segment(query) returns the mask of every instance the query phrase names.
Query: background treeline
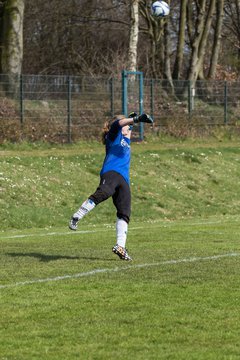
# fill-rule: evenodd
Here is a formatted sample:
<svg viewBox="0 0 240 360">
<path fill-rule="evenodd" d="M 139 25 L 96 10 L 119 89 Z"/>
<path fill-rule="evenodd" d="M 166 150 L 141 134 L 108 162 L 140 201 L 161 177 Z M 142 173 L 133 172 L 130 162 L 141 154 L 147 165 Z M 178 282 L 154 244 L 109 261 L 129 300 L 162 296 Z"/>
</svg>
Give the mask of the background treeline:
<svg viewBox="0 0 240 360">
<path fill-rule="evenodd" d="M 111 76 L 118 74 L 123 69 L 137 69 L 143 71 L 146 77 L 166 78 L 170 81 L 177 79 L 191 80 L 224 78 L 237 79 L 239 75 L 240 63 L 240 0 L 168 0 L 171 7 L 171 13 L 166 19 L 156 20 L 150 14 L 151 0 L 14 0 L 1 0 L 0 5 L 1 45 L 0 56 L 1 60 L 0 73 L 46 74 L 103 75 Z"/>
</svg>

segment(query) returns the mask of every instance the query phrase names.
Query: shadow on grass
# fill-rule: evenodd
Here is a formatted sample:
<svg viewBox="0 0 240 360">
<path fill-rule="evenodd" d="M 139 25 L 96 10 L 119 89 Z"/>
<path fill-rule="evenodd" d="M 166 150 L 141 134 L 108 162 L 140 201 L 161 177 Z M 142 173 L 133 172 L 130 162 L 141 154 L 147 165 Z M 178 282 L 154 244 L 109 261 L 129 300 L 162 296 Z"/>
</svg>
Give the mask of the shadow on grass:
<svg viewBox="0 0 240 360">
<path fill-rule="evenodd" d="M 72 260 L 80 259 L 85 260 L 100 260 L 115 261 L 115 259 L 105 259 L 98 257 L 83 257 L 75 256 L 55 255 L 46 255 L 41 253 L 37 253 L 31 252 L 29 253 L 6 253 L 6 255 L 13 257 L 31 257 L 39 259 L 39 261 L 43 262 L 47 262 L 59 260 L 63 259 Z"/>
</svg>

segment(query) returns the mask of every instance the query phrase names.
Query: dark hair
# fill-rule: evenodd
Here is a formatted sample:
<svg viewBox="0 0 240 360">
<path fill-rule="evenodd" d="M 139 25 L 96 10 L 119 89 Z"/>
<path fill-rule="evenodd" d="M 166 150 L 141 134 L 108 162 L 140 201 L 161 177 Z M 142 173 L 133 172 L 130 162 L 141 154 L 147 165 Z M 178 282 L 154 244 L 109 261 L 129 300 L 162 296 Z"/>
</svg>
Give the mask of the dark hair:
<svg viewBox="0 0 240 360">
<path fill-rule="evenodd" d="M 102 134 L 101 136 L 102 142 L 105 146 L 106 142 L 107 135 L 113 122 L 117 120 L 119 120 L 125 118 L 125 116 L 123 115 L 117 115 L 117 116 L 112 119 L 113 120 L 107 121 L 105 122 L 102 129 Z"/>
<path fill-rule="evenodd" d="M 107 135 L 110 129 L 111 123 L 110 121 L 106 121 L 104 124 L 103 129 L 102 127 L 102 132 L 101 136 L 102 142 L 105 146 L 106 142 Z"/>
</svg>

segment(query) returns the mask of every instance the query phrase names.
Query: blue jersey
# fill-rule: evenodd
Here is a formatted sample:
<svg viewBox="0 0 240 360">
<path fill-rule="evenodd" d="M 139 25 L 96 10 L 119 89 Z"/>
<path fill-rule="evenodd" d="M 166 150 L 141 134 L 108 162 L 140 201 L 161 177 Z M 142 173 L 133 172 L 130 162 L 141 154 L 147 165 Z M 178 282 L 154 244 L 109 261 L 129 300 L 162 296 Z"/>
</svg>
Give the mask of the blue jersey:
<svg viewBox="0 0 240 360">
<path fill-rule="evenodd" d="M 106 138 L 106 154 L 100 174 L 101 175 L 109 171 L 114 171 L 122 175 L 128 184 L 130 183 L 129 177 L 131 154 L 130 139 L 122 135 L 122 128 L 119 124 L 119 122 L 117 119 L 112 125 Z"/>
</svg>

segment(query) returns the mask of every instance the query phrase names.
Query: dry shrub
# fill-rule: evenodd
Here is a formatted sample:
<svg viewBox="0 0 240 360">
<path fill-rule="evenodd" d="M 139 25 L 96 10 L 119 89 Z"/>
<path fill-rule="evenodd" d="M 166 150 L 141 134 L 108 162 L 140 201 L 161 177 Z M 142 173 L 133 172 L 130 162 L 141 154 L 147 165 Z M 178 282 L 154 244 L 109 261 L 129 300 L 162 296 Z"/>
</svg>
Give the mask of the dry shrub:
<svg viewBox="0 0 240 360">
<path fill-rule="evenodd" d="M 0 143 L 2 143 L 6 141 L 16 142 L 21 140 L 22 134 L 21 124 L 20 122 L 19 103 L 15 100 L 4 97 L 5 98 L 0 98 Z"/>
<path fill-rule="evenodd" d="M 67 122 L 67 113 L 62 111 L 62 107 L 57 107 L 53 110 L 46 107 L 42 110 L 42 105 L 37 107 L 34 103 L 35 109 L 32 105 L 32 109 L 24 109 L 24 115 L 23 122 L 21 122 L 19 107 L 19 102 L 11 99 L 1 98 L 0 101 L 0 143 L 11 142 L 30 141 L 28 142 L 42 141 L 52 143 L 67 143 L 69 140 L 76 141 L 80 139 L 95 139 L 100 137 L 100 132 L 102 125 L 105 120 L 103 109 L 96 111 L 77 111 L 72 118 L 72 124 L 69 136 L 69 130 Z"/>
<path fill-rule="evenodd" d="M 181 139 L 185 139 L 190 137 L 193 138 L 211 136 L 215 127 L 216 126 L 209 126 L 208 124 L 204 124 L 202 120 L 196 117 L 189 117 L 184 115 L 180 116 L 174 118 L 168 119 L 162 127 L 157 127 L 153 129 L 156 134 L 161 133 L 176 138 Z"/>
<path fill-rule="evenodd" d="M 14 119 L 19 120 L 20 113 L 19 110 L 19 103 L 15 100 L 4 97 L 2 98 L 0 98 L 0 119 L 6 118 L 10 119 Z"/>
<path fill-rule="evenodd" d="M 10 119 L 11 120 L 1 119 L 0 122 L 0 143 L 3 143 L 7 141 L 12 142 L 18 142 L 22 140 L 22 130 L 21 125 L 19 119 L 18 121 Z"/>
</svg>

